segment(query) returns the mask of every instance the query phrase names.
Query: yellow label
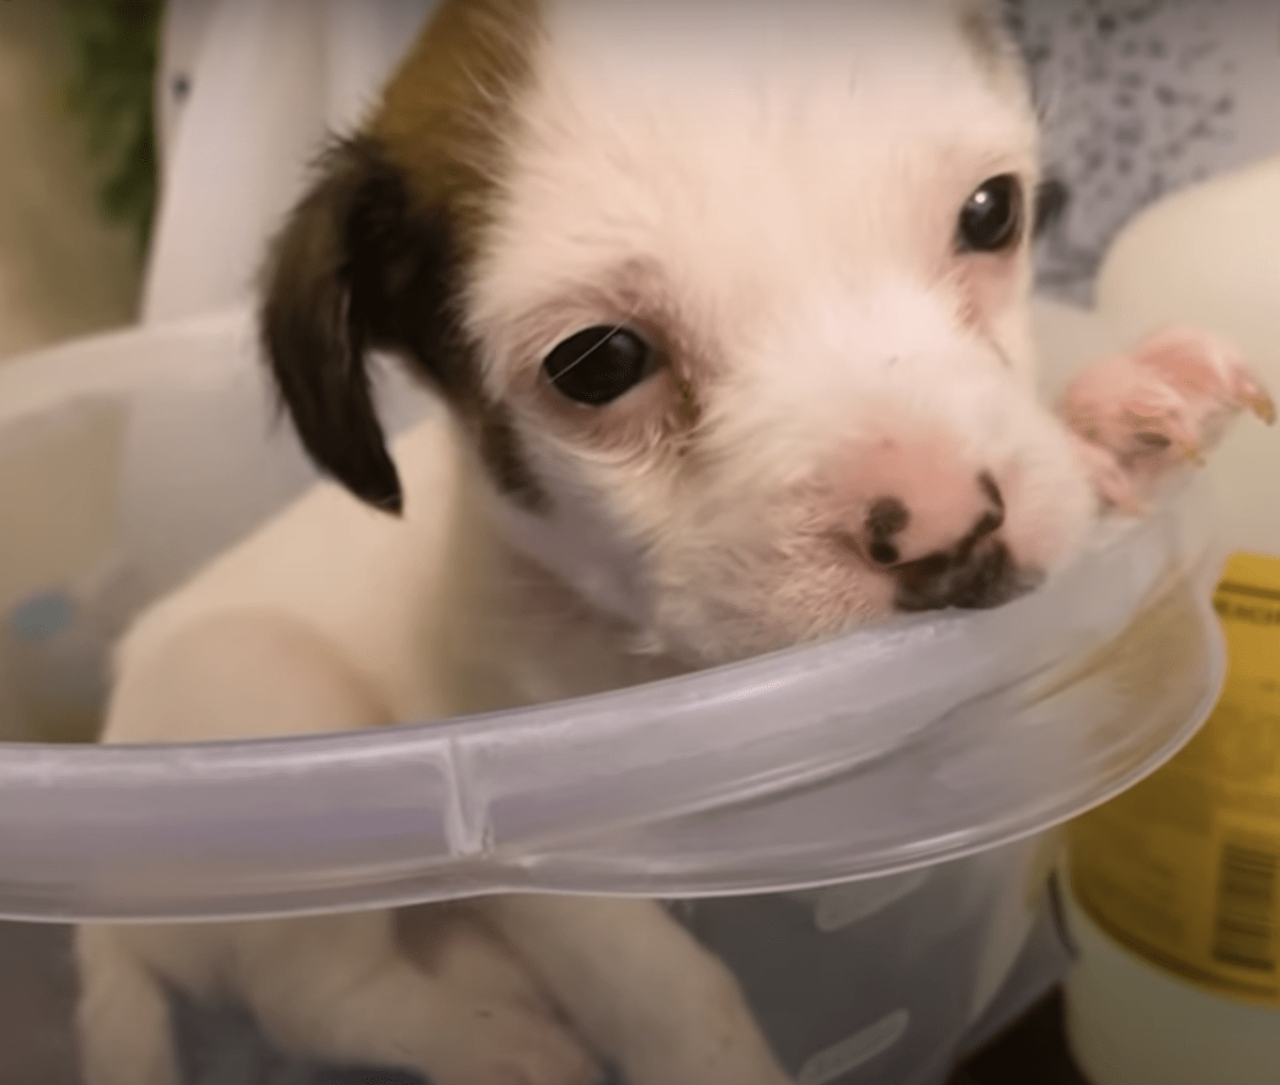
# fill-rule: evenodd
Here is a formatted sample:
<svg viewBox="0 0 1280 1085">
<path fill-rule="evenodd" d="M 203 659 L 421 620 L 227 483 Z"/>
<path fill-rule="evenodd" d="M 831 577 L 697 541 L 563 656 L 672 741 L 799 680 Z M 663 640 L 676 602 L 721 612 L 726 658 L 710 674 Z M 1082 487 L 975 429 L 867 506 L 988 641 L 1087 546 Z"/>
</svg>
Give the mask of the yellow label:
<svg viewBox="0 0 1280 1085">
<path fill-rule="evenodd" d="M 1206 727 L 1168 765 L 1115 800 L 1080 819 L 1071 828 L 1072 886 L 1083 908 L 1100 927 L 1143 957 L 1200 984 L 1280 1006 L 1280 559 L 1240 553 L 1229 562 L 1214 601 L 1228 641 L 1229 669 L 1223 693 Z"/>
</svg>

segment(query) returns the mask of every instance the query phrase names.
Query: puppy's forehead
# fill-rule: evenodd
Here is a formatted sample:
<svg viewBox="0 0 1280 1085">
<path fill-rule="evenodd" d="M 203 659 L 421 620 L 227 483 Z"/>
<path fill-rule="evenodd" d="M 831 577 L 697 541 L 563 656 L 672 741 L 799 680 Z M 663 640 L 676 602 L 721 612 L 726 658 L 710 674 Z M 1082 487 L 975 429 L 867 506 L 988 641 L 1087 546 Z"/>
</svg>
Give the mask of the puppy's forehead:
<svg viewBox="0 0 1280 1085">
<path fill-rule="evenodd" d="M 593 88 L 650 100 L 663 89 L 668 100 L 694 88 L 716 92 L 716 98 L 767 89 L 769 83 L 827 89 L 853 86 L 864 77 L 906 93 L 930 70 L 943 79 L 958 77 L 957 64 L 971 77 L 975 65 L 992 75 L 1004 60 L 998 29 L 980 0 L 620 0 L 543 0 L 540 9 L 550 51 L 545 58 L 550 69 L 571 81 L 576 75 Z M 681 98 L 685 106 L 697 106 L 699 99 Z"/>
<path fill-rule="evenodd" d="M 567 289 L 598 282 L 606 270 L 632 258 L 663 267 L 676 293 L 725 278 L 716 270 L 730 263 L 748 279 L 780 259 L 847 260 L 852 233 L 882 220 L 879 241 L 901 250 L 933 193 L 949 205 L 991 173 L 1035 169 L 1036 126 L 1011 57 L 1001 51 L 998 31 L 980 32 L 979 8 L 962 0 L 683 0 L 543 0 L 539 17 L 542 32 L 530 50 L 531 83 L 513 106 L 518 115 L 502 212 L 482 275 L 489 285 L 476 300 L 495 320 Z"/>
<path fill-rule="evenodd" d="M 948 132 L 998 142 L 1027 136 L 1009 125 L 1025 122 L 1026 102 L 994 26 L 979 20 L 980 7 L 962 0 L 665 0 L 643 3 L 632 0 L 545 0 L 540 13 L 545 32 L 534 54 L 537 90 L 527 104 L 536 134 L 551 140 L 567 135 L 608 144 L 607 133 L 630 136 L 635 147 L 646 134 L 657 143 L 650 150 L 660 170 L 663 135 L 670 150 L 697 160 L 697 145 L 679 141 L 701 133 L 710 144 L 736 133 L 756 140 L 773 132 L 818 146 L 817 137 L 861 144 L 864 154 L 893 135 L 895 145 L 938 138 Z"/>
</svg>

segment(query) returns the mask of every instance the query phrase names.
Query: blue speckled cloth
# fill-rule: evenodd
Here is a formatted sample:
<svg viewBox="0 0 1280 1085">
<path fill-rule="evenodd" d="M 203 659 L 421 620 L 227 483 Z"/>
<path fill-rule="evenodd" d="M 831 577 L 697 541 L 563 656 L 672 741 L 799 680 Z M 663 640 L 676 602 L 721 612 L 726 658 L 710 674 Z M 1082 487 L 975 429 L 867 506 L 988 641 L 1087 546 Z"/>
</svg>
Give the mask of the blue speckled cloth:
<svg viewBox="0 0 1280 1085">
<path fill-rule="evenodd" d="M 1275 103 L 1280 100 L 1280 5 L 1249 0 L 1003 0 L 1028 57 L 1044 126 L 1046 164 L 1049 175 L 1061 182 L 1069 199 L 1064 213 L 1042 241 L 1038 266 L 1041 288 L 1072 300 L 1087 302 L 1098 263 L 1115 234 L 1150 202 L 1172 191 L 1280 150 L 1280 128 L 1275 119 Z"/>
<path fill-rule="evenodd" d="M 1112 238 L 1137 212 L 1164 193 L 1280 150 L 1280 128 L 1273 116 L 1280 97 L 1280 4 L 1255 0 L 1004 0 L 1011 20 L 1026 49 L 1045 125 L 1047 167 L 1066 195 L 1064 209 L 1042 240 L 1038 266 L 1041 288 L 1070 299 L 1087 301 L 1098 262 Z M 186 1068 L 186 1085 L 424 1085 L 415 1075 L 387 1070 L 322 1068 L 293 1062 L 270 1050 L 243 1015 L 179 1007 L 176 1017 Z"/>
</svg>

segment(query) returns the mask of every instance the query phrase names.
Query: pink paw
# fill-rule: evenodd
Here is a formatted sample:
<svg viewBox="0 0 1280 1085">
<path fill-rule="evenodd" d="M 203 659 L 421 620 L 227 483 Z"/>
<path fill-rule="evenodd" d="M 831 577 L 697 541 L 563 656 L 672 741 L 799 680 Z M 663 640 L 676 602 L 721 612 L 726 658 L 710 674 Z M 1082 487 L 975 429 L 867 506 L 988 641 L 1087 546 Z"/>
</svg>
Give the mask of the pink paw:
<svg viewBox="0 0 1280 1085">
<path fill-rule="evenodd" d="M 1236 415 L 1247 408 L 1270 425 L 1277 416 L 1271 398 L 1245 365 L 1233 344 L 1195 327 L 1174 327 L 1148 336 L 1132 350 L 1091 364 L 1070 386 L 1061 405 L 1061 414 L 1077 439 L 1085 464 L 1106 504 L 1128 511 L 1140 511 L 1156 483 L 1182 465 L 1203 462 L 1203 455 L 1217 444 Z"/>
</svg>

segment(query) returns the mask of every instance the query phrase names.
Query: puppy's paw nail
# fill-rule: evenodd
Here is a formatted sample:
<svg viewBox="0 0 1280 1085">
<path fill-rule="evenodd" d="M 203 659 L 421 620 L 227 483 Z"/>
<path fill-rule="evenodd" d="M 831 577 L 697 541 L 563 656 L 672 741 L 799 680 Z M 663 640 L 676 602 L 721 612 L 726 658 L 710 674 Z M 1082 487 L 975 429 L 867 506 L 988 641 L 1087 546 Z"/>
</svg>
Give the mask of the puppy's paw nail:
<svg viewBox="0 0 1280 1085">
<path fill-rule="evenodd" d="M 1229 396 L 1235 407 L 1248 410 L 1270 426 L 1276 421 L 1277 411 L 1273 399 L 1262 383 L 1247 366 L 1238 361 L 1233 364 L 1228 380 Z"/>
<path fill-rule="evenodd" d="M 1149 456 L 1156 457 L 1165 452 L 1174 462 L 1200 465 L 1204 462 L 1203 450 L 1194 430 L 1179 413 L 1171 412 L 1159 418 L 1134 418 L 1132 436 L 1132 444 L 1127 451 L 1128 455 Z"/>
<path fill-rule="evenodd" d="M 1070 427 L 1085 440 L 1110 452 L 1135 489 L 1145 493 L 1162 475 L 1187 466 L 1200 467 L 1239 413 L 1247 409 L 1269 425 L 1277 420 L 1277 408 L 1270 394 L 1244 363 L 1237 348 L 1228 341 L 1195 327 L 1177 327 L 1150 335 L 1130 351 L 1105 358 L 1084 370 L 1064 399 L 1064 416 Z M 1125 505 L 1114 497 L 1118 489 L 1113 483 L 1098 489 L 1118 509 Z"/>
<path fill-rule="evenodd" d="M 1254 414 L 1268 425 L 1272 425 L 1276 422 L 1277 416 L 1276 408 L 1270 396 L 1259 389 L 1245 396 L 1244 403 Z"/>
</svg>

